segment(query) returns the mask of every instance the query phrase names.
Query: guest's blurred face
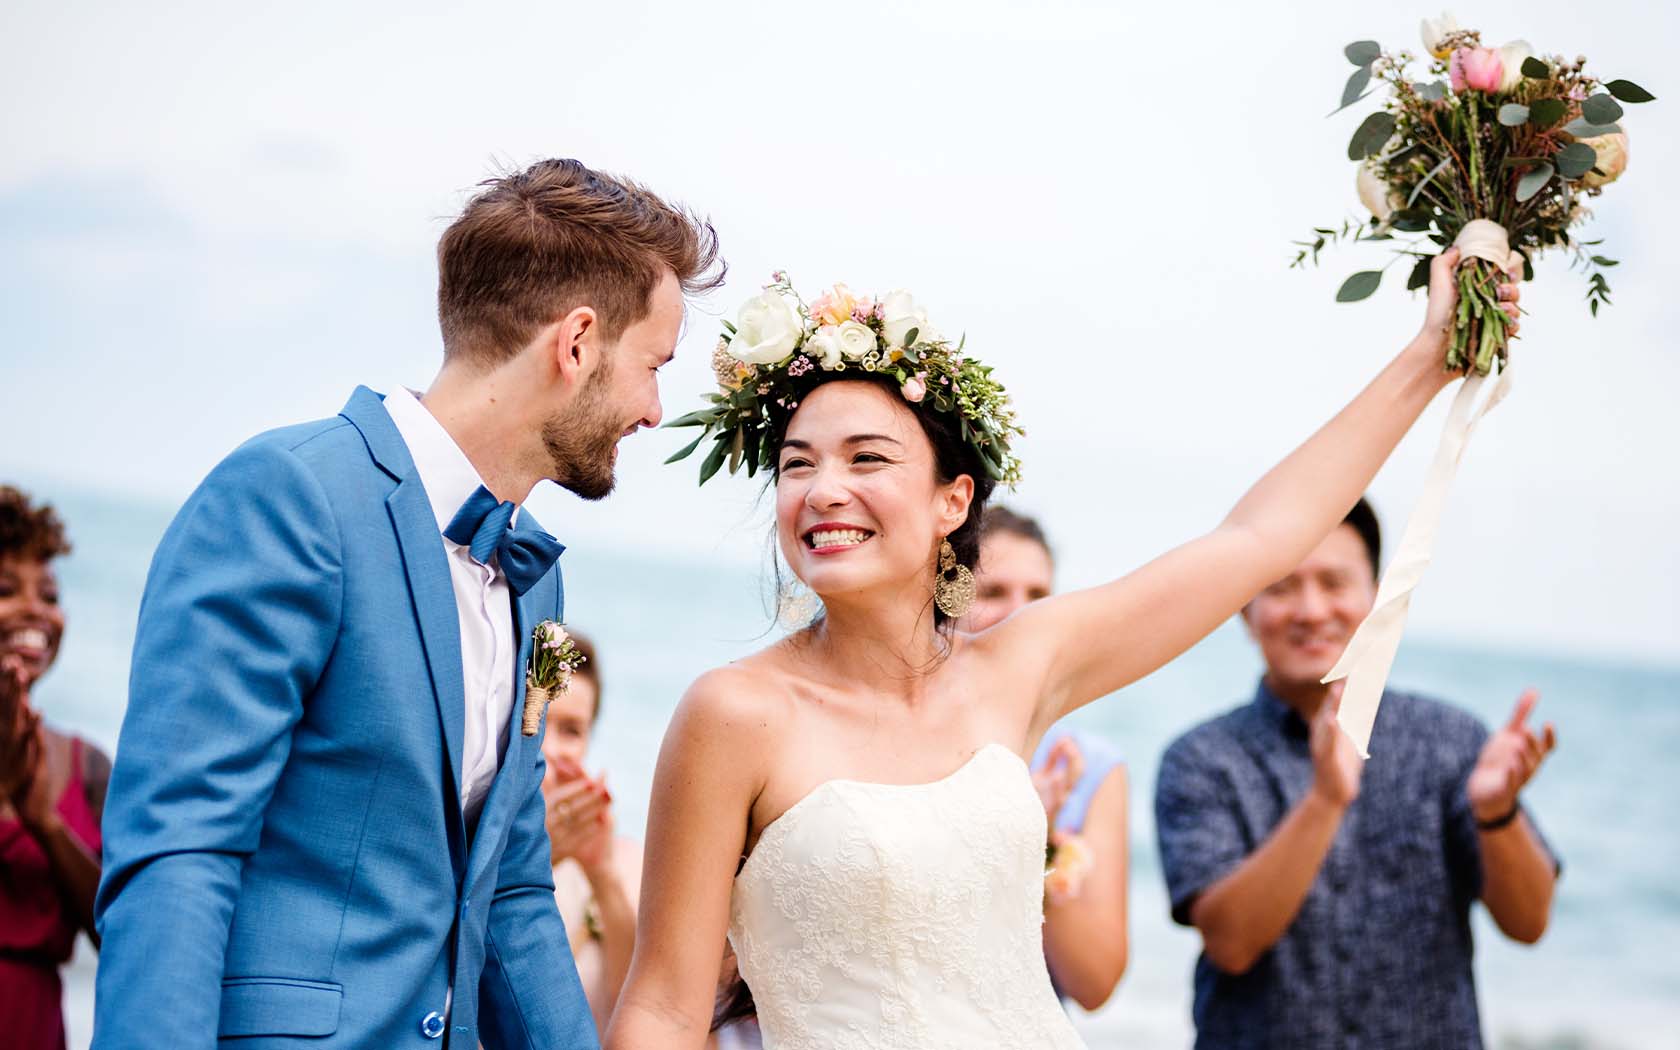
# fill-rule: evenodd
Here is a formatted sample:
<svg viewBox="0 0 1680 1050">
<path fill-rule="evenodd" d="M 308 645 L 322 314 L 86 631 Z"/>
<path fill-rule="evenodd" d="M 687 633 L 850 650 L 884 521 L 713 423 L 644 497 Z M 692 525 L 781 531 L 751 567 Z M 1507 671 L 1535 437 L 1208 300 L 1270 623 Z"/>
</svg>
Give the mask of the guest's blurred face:
<svg viewBox="0 0 1680 1050">
<path fill-rule="evenodd" d="M 672 358 L 680 333 L 685 310 L 680 285 L 673 273 L 667 271 L 651 293 L 649 315 L 626 327 L 615 342 L 600 346 L 599 362 L 569 406 L 544 422 L 541 436 L 551 464 L 550 475 L 557 483 L 586 499 L 602 499 L 613 491 L 618 442 L 643 427 L 656 427 L 663 416 L 656 371 Z"/>
<path fill-rule="evenodd" d="M 894 394 L 871 382 L 833 381 L 817 387 L 801 403 L 790 422 L 777 461 L 776 485 L 778 544 L 788 566 L 827 604 L 873 595 L 884 600 L 930 601 L 939 542 L 965 519 L 973 482 L 965 475 L 943 485 L 938 480 L 933 447 L 910 409 Z"/>
<path fill-rule="evenodd" d="M 1263 590 L 1242 612 L 1250 634 L 1258 644 L 1275 688 L 1302 689 L 1315 685 L 1333 667 L 1358 625 L 1372 609 L 1376 589 L 1372 564 L 1359 534 L 1349 525 L 1337 527 L 1292 573 Z"/>
<path fill-rule="evenodd" d="M 39 678 L 56 659 L 65 625 L 64 613 L 59 603 L 58 583 L 47 561 L 24 556 L 0 555 L 0 657 L 20 660 L 31 683 Z"/>
<path fill-rule="evenodd" d="M 556 773 L 556 765 L 565 758 L 582 767 L 590 743 L 598 698 L 598 689 L 593 679 L 580 674 L 575 674 L 568 689 L 557 693 L 548 705 L 547 726 L 542 745 L 545 762 L 544 790 L 550 789 L 559 783 Z"/>
<path fill-rule="evenodd" d="M 979 565 L 976 576 L 977 590 L 976 600 L 960 624 L 961 629 L 972 632 L 984 631 L 1027 604 L 1052 594 L 1054 569 L 1049 551 L 1039 542 L 999 528 L 987 534 L 982 543 Z"/>
</svg>

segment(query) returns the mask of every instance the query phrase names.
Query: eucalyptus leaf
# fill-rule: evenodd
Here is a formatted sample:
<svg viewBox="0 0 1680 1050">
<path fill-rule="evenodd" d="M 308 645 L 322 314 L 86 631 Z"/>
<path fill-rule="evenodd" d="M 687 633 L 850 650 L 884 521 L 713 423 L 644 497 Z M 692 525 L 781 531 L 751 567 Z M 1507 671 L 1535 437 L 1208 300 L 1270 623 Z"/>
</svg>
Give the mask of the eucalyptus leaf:
<svg viewBox="0 0 1680 1050">
<path fill-rule="evenodd" d="M 1546 98 L 1535 101 L 1530 108 L 1530 122 L 1543 129 L 1554 125 L 1565 115 L 1566 107 L 1562 100 L 1554 98 Z"/>
<path fill-rule="evenodd" d="M 1371 114 L 1363 121 L 1350 140 L 1347 153 L 1350 160 L 1359 161 L 1378 153 L 1391 137 L 1395 129 L 1396 119 L 1394 115 L 1385 111 L 1381 111 Z"/>
<path fill-rule="evenodd" d="M 1433 212 L 1426 208 L 1407 208 L 1392 212 L 1389 221 L 1391 226 L 1396 230 L 1406 233 L 1419 233 L 1429 229 L 1433 221 Z"/>
<path fill-rule="evenodd" d="M 903 346 L 907 348 L 914 345 L 919 334 L 919 328 L 913 327 L 906 332 L 903 343 Z"/>
<path fill-rule="evenodd" d="M 1516 103 L 1506 103 L 1499 108 L 1497 118 L 1501 125 L 1509 127 L 1517 127 L 1527 122 L 1530 115 L 1530 110 L 1528 106 Z"/>
<path fill-rule="evenodd" d="M 1603 135 L 1622 132 L 1622 128 L 1617 124 L 1613 123 L 1601 125 L 1591 123 L 1583 118 L 1578 118 L 1563 126 L 1563 130 L 1576 138 L 1591 138 Z"/>
<path fill-rule="evenodd" d="M 1341 98 L 1341 103 L 1338 112 L 1360 100 L 1371 79 L 1371 70 L 1369 66 L 1363 66 L 1351 74 L 1344 88 Z"/>
<path fill-rule="evenodd" d="M 1428 287 L 1432 257 L 1426 256 L 1420 256 L 1417 260 L 1408 278 L 1406 287 L 1408 291 Z"/>
<path fill-rule="evenodd" d="M 1516 193 L 1516 201 L 1521 202 L 1527 201 L 1538 193 L 1550 180 L 1554 173 L 1553 165 L 1549 163 L 1542 163 L 1535 169 L 1523 175 L 1519 180 Z"/>
<path fill-rule="evenodd" d="M 1551 67 L 1541 59 L 1531 56 L 1524 59 L 1521 65 L 1521 72 L 1527 78 L 1542 80 L 1549 79 L 1551 75 Z"/>
<path fill-rule="evenodd" d="M 1618 265 L 1618 261 L 1603 256 L 1593 255 L 1590 260 L 1596 265 L 1606 267 L 1610 267 Z"/>
<path fill-rule="evenodd" d="M 1342 285 L 1336 294 L 1336 302 L 1352 302 L 1362 300 L 1372 295 L 1380 284 L 1382 272 L 1373 270 L 1354 273 Z"/>
<path fill-rule="evenodd" d="M 1414 88 L 1420 97 L 1428 101 L 1441 101 L 1446 95 L 1446 85 L 1439 81 L 1414 84 Z"/>
<path fill-rule="evenodd" d="M 1559 174 L 1567 179 L 1577 179 L 1589 172 L 1597 161 L 1596 153 L 1592 146 L 1581 142 L 1574 142 L 1567 145 L 1556 154 L 1555 161 Z"/>
<path fill-rule="evenodd" d="M 703 484 L 718 472 L 733 443 L 727 439 L 731 436 L 729 430 L 717 434 L 713 447 L 702 464 L 699 477 L 699 484 Z"/>
<path fill-rule="evenodd" d="M 1593 124 L 1611 124 L 1621 118 L 1624 112 L 1621 106 L 1614 98 L 1607 94 L 1600 93 L 1588 97 L 1582 104 L 1582 117 Z"/>
<path fill-rule="evenodd" d="M 1656 100 L 1655 96 L 1633 82 L 1623 79 L 1616 79 L 1604 85 L 1607 90 L 1616 98 L 1623 102 L 1632 103 L 1642 103 Z"/>
<path fill-rule="evenodd" d="M 707 425 L 716 420 L 719 414 L 715 409 L 701 409 L 689 413 L 664 425 L 668 428 L 677 428 L 691 426 Z"/>
<path fill-rule="evenodd" d="M 703 432 L 691 442 L 665 460 L 666 465 L 680 461 L 693 453 L 700 443 L 706 437 L 706 433 Z"/>
<path fill-rule="evenodd" d="M 1381 55 L 1381 47 L 1376 41 L 1364 40 L 1348 44 L 1344 50 L 1344 54 L 1349 62 L 1357 66 L 1367 67 Z"/>
</svg>

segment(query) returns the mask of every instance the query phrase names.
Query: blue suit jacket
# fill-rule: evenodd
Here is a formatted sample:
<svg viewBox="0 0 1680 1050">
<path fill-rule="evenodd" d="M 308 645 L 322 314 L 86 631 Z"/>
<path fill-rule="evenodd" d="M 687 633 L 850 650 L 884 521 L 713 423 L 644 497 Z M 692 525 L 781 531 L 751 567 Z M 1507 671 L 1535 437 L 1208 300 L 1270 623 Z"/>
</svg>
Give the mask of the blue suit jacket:
<svg viewBox="0 0 1680 1050">
<path fill-rule="evenodd" d="M 425 1048 L 448 1042 L 455 1048 L 595 1048 L 598 1042 L 554 901 L 540 790 L 541 740 L 518 732 L 530 631 L 540 618 L 561 618 L 562 588 L 557 567 L 515 603 L 516 701 L 505 755 L 469 846 L 459 801 L 465 705 L 456 601 L 439 529 L 407 449 L 378 396 L 363 387 L 336 418 L 270 432 L 247 443 L 216 467 L 179 513 L 157 550 L 142 601 L 125 718 L 104 817 L 104 874 L 95 910 L 102 941 L 93 1044 L 96 1050 L 235 1047 Z"/>
</svg>

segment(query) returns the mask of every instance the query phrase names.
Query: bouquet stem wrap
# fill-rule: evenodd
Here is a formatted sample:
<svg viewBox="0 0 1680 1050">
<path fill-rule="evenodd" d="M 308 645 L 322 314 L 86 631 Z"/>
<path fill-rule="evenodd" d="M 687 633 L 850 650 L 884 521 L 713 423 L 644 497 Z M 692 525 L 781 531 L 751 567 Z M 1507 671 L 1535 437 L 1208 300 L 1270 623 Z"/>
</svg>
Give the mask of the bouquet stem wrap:
<svg viewBox="0 0 1680 1050">
<path fill-rule="evenodd" d="M 1453 402 L 1419 500 L 1409 519 L 1398 550 L 1380 582 L 1373 610 L 1362 622 L 1334 667 L 1322 681 L 1328 683 L 1347 678 L 1337 720 L 1364 758 L 1369 758 L 1368 744 L 1386 682 L 1404 630 L 1411 594 L 1428 566 L 1445 501 L 1472 432 L 1478 423 L 1509 393 L 1512 375 L 1508 366 L 1499 373 L 1485 401 L 1476 408 L 1476 396 L 1488 377 L 1476 374 L 1465 379 Z"/>
</svg>

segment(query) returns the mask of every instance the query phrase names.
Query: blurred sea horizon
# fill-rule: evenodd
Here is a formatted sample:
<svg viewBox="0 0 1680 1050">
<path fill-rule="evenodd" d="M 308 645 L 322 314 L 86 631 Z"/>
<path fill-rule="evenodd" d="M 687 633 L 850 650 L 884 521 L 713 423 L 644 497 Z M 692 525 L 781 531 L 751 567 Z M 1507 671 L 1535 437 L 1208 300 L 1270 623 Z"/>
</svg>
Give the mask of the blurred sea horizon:
<svg viewBox="0 0 1680 1050">
<path fill-rule="evenodd" d="M 1477 970 L 1486 1040 L 1491 1049 L 1631 1048 L 1671 1044 L 1680 1021 L 1680 974 L 1673 947 L 1680 939 L 1680 838 L 1671 829 L 1680 773 L 1669 752 L 1680 737 L 1680 651 L 1672 662 L 1545 648 L 1532 651 L 1416 636 L 1405 639 L 1393 675 L 1393 684 L 1456 703 L 1492 724 L 1505 718 L 1522 689 L 1532 685 L 1542 692 L 1537 718 L 1557 722 L 1561 746 L 1524 796 L 1565 863 L 1549 934 L 1531 949 L 1505 941 L 1477 908 Z M 590 765 L 611 770 L 624 833 L 640 834 L 658 744 L 670 711 L 688 683 L 702 671 L 766 645 L 775 637 L 765 605 L 766 574 L 755 564 L 585 548 L 580 543 L 563 556 L 569 623 L 596 640 L 604 679 L 603 708 Z M 1261 664 L 1234 620 L 1156 674 L 1075 714 L 1074 723 L 1113 738 L 1127 757 L 1132 786 L 1132 962 L 1117 994 L 1103 1010 L 1077 1019 L 1092 1046 L 1188 1046 L 1191 968 L 1198 948 L 1194 933 L 1170 924 L 1154 841 L 1152 797 L 1157 757 L 1168 742 L 1191 725 L 1250 698 Z M 36 703 L 50 721 L 113 751 L 125 706 L 129 650 L 147 565 L 174 508 L 161 499 L 96 492 L 27 476 L 18 480 L 36 498 L 57 505 L 76 550 L 58 566 L 69 627 L 57 665 L 35 690 Z M 71 1048 L 88 1045 L 96 955 L 84 941 L 65 981 Z"/>
</svg>

